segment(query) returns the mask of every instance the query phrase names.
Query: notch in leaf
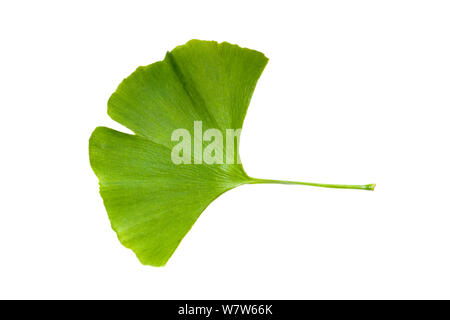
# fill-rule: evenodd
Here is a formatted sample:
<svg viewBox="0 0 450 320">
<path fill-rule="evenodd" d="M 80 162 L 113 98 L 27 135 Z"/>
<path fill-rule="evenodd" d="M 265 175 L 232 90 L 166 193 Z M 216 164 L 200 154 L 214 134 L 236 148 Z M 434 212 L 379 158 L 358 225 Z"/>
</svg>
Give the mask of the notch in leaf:
<svg viewBox="0 0 450 320">
<path fill-rule="evenodd" d="M 140 67 L 121 83 L 108 101 L 108 114 L 114 120 L 132 130 L 136 135 L 125 134 L 105 127 L 96 127 L 89 141 L 89 153 L 91 166 L 99 180 L 100 192 L 112 226 L 124 246 L 133 250 L 143 265 L 164 266 L 183 238 L 206 207 L 221 194 L 242 184 L 271 183 L 295 184 L 334 188 L 373 190 L 376 185 L 338 185 L 251 178 L 245 172 L 239 161 L 217 161 L 210 165 L 202 161 L 203 151 L 208 144 L 197 133 L 194 123 L 200 123 L 203 131 L 216 130 L 215 138 L 227 136 L 227 130 L 241 130 L 255 86 L 268 60 L 262 53 L 227 43 L 219 43 L 212 41 L 193 40 L 167 53 L 165 59 L 144 67 Z M 180 141 L 173 141 L 173 132 L 181 127 L 194 139 L 193 144 L 186 148 L 185 163 L 177 164 L 172 161 L 173 151 Z M 231 146 L 227 143 L 219 143 L 214 152 L 222 151 L 225 158 L 239 159 L 238 142 Z"/>
</svg>

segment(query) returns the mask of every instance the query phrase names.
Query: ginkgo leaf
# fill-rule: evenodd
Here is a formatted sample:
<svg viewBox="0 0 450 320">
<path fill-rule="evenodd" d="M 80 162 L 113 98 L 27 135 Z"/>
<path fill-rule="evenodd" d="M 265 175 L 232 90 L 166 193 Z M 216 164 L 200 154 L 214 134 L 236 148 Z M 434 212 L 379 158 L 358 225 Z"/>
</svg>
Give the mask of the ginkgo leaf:
<svg viewBox="0 0 450 320">
<path fill-rule="evenodd" d="M 121 83 L 108 102 L 108 114 L 114 120 L 132 130 L 136 135 L 125 134 L 105 127 L 99 127 L 94 130 L 89 142 L 90 163 L 99 180 L 101 195 L 112 226 L 124 246 L 132 249 L 143 264 L 158 266 L 165 265 L 183 238 L 207 206 L 221 194 L 242 184 L 269 183 L 301 184 L 328 187 L 373 190 L 374 185 L 334 185 L 250 178 L 244 171 L 239 159 L 239 134 L 256 84 L 268 60 L 262 53 L 223 42 L 192 40 L 167 53 L 165 59 L 144 67 L 140 67 Z M 193 140 L 186 148 L 177 150 L 182 134 L 187 134 Z M 174 161 L 173 157 L 182 154 L 184 159 L 181 163 Z M 180 136 L 174 135 L 175 130 L 183 130 Z M 208 154 L 214 159 L 208 162 Z M 212 141 L 216 147 L 211 149 Z"/>
</svg>

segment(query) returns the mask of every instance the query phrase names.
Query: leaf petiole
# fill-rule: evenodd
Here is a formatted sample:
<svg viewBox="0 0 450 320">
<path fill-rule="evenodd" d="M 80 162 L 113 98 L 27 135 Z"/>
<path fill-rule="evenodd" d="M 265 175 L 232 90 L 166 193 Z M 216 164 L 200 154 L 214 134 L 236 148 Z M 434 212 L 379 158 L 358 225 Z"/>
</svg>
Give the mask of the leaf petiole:
<svg viewBox="0 0 450 320">
<path fill-rule="evenodd" d="M 250 184 L 277 184 L 298 185 L 302 185 L 318 187 L 330 188 L 347 189 L 366 190 L 370 191 L 374 191 L 376 184 L 357 185 L 335 184 L 314 183 L 310 182 L 285 181 L 285 180 L 262 179 L 256 178 L 252 178 L 247 182 Z"/>
</svg>

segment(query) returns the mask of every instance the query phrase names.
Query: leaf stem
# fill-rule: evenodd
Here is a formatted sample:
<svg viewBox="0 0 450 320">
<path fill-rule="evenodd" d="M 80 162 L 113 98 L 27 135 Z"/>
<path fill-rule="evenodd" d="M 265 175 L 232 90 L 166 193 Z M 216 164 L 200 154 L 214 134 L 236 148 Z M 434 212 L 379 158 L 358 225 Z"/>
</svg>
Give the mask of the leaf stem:
<svg viewBox="0 0 450 320">
<path fill-rule="evenodd" d="M 310 182 L 304 182 L 290 181 L 280 180 L 264 179 L 254 178 L 250 178 L 248 184 L 276 184 L 299 185 L 304 185 L 309 186 L 329 188 L 352 189 L 374 191 L 376 184 L 357 185 L 335 184 L 314 183 Z"/>
</svg>

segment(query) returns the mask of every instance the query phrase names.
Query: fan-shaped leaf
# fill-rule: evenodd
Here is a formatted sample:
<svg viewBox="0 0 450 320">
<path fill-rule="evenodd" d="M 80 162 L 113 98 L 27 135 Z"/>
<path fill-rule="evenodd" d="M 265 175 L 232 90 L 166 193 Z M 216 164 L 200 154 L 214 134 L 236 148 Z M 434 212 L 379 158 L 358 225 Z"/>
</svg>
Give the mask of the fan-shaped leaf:
<svg viewBox="0 0 450 320">
<path fill-rule="evenodd" d="M 138 69 L 122 82 L 108 101 L 108 113 L 110 117 L 133 131 L 134 136 L 103 127 L 97 127 L 90 138 L 89 151 L 91 165 L 100 182 L 100 191 L 113 228 L 124 246 L 132 249 L 143 264 L 163 266 L 204 209 L 221 194 L 237 186 L 247 183 L 281 183 L 364 189 L 373 189 L 373 185 L 357 186 L 326 185 L 309 183 L 256 179 L 248 177 L 238 159 L 238 143 L 217 143 L 214 155 L 222 154 L 222 161 L 206 161 L 204 151 L 211 147 L 211 141 L 223 138 L 236 142 L 236 130 L 241 129 L 253 91 L 268 60 L 262 53 L 227 43 L 193 40 L 167 53 L 164 60 Z M 183 129 L 194 140 L 183 153 L 190 163 L 175 164 L 172 157 L 180 141 L 172 135 L 176 129 Z M 205 135 L 198 132 L 200 126 Z"/>
</svg>

